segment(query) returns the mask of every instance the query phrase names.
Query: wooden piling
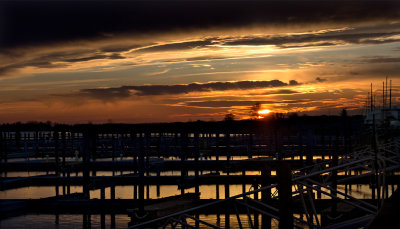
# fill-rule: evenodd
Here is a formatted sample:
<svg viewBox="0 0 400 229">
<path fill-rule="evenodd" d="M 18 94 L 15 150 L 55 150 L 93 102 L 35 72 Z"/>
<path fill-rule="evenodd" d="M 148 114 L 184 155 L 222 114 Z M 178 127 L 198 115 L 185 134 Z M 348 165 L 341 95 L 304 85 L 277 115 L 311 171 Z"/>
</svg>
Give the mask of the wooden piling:
<svg viewBox="0 0 400 229">
<path fill-rule="evenodd" d="M 261 182 L 262 187 L 265 187 L 270 185 L 271 183 L 270 178 L 271 172 L 269 169 L 265 169 L 261 171 L 261 176 L 262 176 L 261 181 L 262 183 Z M 271 229 L 271 217 L 264 214 L 262 215 L 262 219 L 261 228 L 264 229 Z M 261 195 L 261 199 L 262 203 L 267 204 L 271 201 L 271 189 L 267 189 L 267 190 L 262 191 Z"/>
<path fill-rule="evenodd" d="M 293 228 L 293 223 L 292 194 L 291 171 L 290 164 L 286 161 L 281 161 L 277 169 L 277 175 L 278 179 L 277 184 L 279 199 L 279 228 L 284 229 Z"/>
</svg>

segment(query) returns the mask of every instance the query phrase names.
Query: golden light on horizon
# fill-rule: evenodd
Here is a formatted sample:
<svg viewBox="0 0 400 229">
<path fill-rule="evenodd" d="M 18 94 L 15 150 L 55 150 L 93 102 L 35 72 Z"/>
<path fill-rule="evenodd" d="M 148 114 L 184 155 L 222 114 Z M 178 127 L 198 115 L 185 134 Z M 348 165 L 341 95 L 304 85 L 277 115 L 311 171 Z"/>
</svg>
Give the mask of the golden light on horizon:
<svg viewBox="0 0 400 229">
<path fill-rule="evenodd" d="M 258 114 L 263 115 L 265 115 L 271 112 L 270 110 L 266 109 L 262 110 L 260 110 L 259 109 Z"/>
<path fill-rule="evenodd" d="M 264 110 L 260 110 L 256 113 L 258 113 L 258 119 L 262 119 L 266 117 L 265 116 L 269 114 L 271 111 L 267 109 L 262 109 Z"/>
</svg>

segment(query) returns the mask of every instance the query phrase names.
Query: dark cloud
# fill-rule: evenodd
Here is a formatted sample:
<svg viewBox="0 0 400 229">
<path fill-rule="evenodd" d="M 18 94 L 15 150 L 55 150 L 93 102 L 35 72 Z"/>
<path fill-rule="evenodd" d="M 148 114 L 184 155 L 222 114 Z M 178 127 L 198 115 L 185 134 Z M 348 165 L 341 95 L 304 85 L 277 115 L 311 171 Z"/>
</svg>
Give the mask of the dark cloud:
<svg viewBox="0 0 400 229">
<path fill-rule="evenodd" d="M 140 49 L 137 51 L 135 52 L 150 52 L 169 51 L 180 50 L 197 48 L 198 47 L 202 47 L 213 44 L 213 40 L 211 39 L 205 39 L 207 40 L 192 41 L 186 42 L 172 43 L 161 45 L 151 46 L 146 48 Z"/>
<path fill-rule="evenodd" d="M 358 0 L 336 1 L 331 0 L 323 1 L 308 1 L 304 0 L 292 1 L 287 0 L 277 1 L 237 0 L 233 1 L 213 0 L 196 1 L 178 0 L 169 1 L 163 0 L 146 1 L 142 0 L 124 1 L 25 1 L 0 1 L 0 48 L 14 47 L 22 45 L 63 41 L 78 39 L 96 39 L 100 37 L 111 37 L 119 34 L 136 33 L 169 32 L 173 30 L 195 30 L 207 28 L 236 28 L 244 26 L 258 24 L 281 25 L 325 23 L 347 23 L 364 21 L 383 20 L 391 21 L 399 19 L 400 1 L 368 1 Z"/>
<path fill-rule="evenodd" d="M 288 89 L 282 89 L 278 90 L 270 91 L 263 93 L 263 95 L 267 95 L 282 94 L 292 94 L 299 93 L 299 92 L 294 90 Z"/>
<path fill-rule="evenodd" d="M 195 92 L 223 91 L 228 90 L 245 90 L 262 88 L 281 87 L 291 85 L 295 85 L 299 84 L 297 81 L 293 80 L 288 84 L 278 80 L 273 80 L 269 81 L 249 81 L 227 82 L 215 82 L 207 83 L 199 84 L 201 83 L 196 83 L 177 85 L 154 85 L 132 86 L 124 86 L 113 88 L 102 88 L 84 89 L 79 92 L 77 96 L 86 96 L 102 100 L 111 100 L 117 98 L 123 98 L 128 97 L 132 95 L 143 96 L 182 94 L 186 93 Z"/>
<path fill-rule="evenodd" d="M 92 60 L 103 59 L 124 59 L 126 58 L 118 54 L 113 54 L 111 55 L 96 55 L 85 57 L 78 58 L 66 59 L 65 59 L 61 61 L 70 62 L 83 62 Z"/>
<path fill-rule="evenodd" d="M 230 41 L 223 43 L 226 45 L 275 45 L 282 48 L 307 47 L 312 46 L 330 46 L 335 45 L 338 43 L 366 44 L 377 44 L 393 42 L 400 41 L 400 39 L 388 39 L 374 40 L 377 38 L 385 38 L 396 35 L 400 35 L 400 31 L 396 32 L 378 32 L 380 33 L 366 32 L 364 33 L 356 29 L 345 33 L 342 31 L 335 31 L 323 33 L 315 34 L 290 35 L 288 36 L 277 36 L 255 37 L 247 37 Z M 400 24 L 395 24 L 392 29 L 395 28 L 400 29 Z"/>
<path fill-rule="evenodd" d="M 235 101 L 229 101 L 231 100 L 222 101 L 220 100 L 204 101 L 186 102 L 185 104 L 186 106 L 199 107 L 211 107 L 224 108 L 228 108 L 236 106 L 249 106 L 249 107 L 257 103 L 264 104 L 294 104 L 307 102 L 310 100 L 306 100 L 302 99 L 303 100 L 278 100 L 258 101 L 239 101 L 241 100 Z"/>
<path fill-rule="evenodd" d="M 400 62 L 400 57 L 396 57 L 382 56 L 365 56 L 361 58 L 364 59 L 360 61 L 363 63 L 395 63 Z"/>
<path fill-rule="evenodd" d="M 145 47 L 142 45 L 112 45 L 110 46 L 103 47 L 99 50 L 102 52 L 119 52 L 128 51 L 132 49 L 140 48 L 141 47 Z M 145 46 L 151 45 L 153 44 L 148 44 Z"/>
<path fill-rule="evenodd" d="M 324 78 L 323 78 L 317 77 L 315 80 L 319 82 L 324 82 L 328 80 Z"/>
<path fill-rule="evenodd" d="M 68 66 L 68 63 L 84 62 L 92 60 L 107 59 L 124 59 L 126 58 L 116 53 L 109 55 L 101 55 L 103 54 L 95 55 L 88 55 L 91 51 L 86 51 L 84 52 L 57 52 L 31 59 L 31 60 L 24 61 L 20 63 L 14 63 L 6 65 L 0 67 L 0 75 L 8 73 L 20 68 L 28 67 L 47 68 L 65 67 Z M 63 61 L 65 63 L 59 63 Z"/>
<path fill-rule="evenodd" d="M 361 27 L 344 31 L 328 31 L 320 33 L 312 33 L 297 35 L 274 35 L 259 37 L 250 36 L 238 38 L 232 37 L 219 38 L 219 37 L 208 38 L 203 40 L 155 45 L 139 49 L 134 52 L 149 52 L 172 51 L 207 47 L 213 47 L 210 45 L 226 45 L 230 46 L 247 45 L 274 45 L 280 48 L 297 48 L 319 46 L 334 46 L 342 43 L 359 44 L 380 44 L 400 41 L 400 39 L 391 39 L 390 36 L 400 35 L 400 24 L 392 24 L 390 25 L 382 25 L 377 28 L 376 26 L 372 27 Z M 386 29 L 391 32 L 381 32 L 382 29 Z M 195 58 L 192 60 L 204 60 L 201 58 L 197 59 Z"/>
<path fill-rule="evenodd" d="M 104 59 L 108 57 L 105 55 L 93 55 L 95 56 L 83 57 L 80 58 L 66 59 L 62 61 L 69 62 L 81 62 L 93 60 L 100 59 Z"/>
<path fill-rule="evenodd" d="M 211 56 L 207 55 L 209 56 L 205 55 L 207 56 L 200 56 L 196 57 L 186 58 L 185 61 L 196 61 L 211 60 L 215 60 L 224 59 L 227 57 L 221 56 Z"/>
<path fill-rule="evenodd" d="M 318 46 L 333 46 L 337 45 L 337 43 L 329 42 L 324 42 L 322 43 L 317 43 L 307 44 L 303 44 L 290 45 L 288 44 L 278 46 L 281 48 L 302 48 Z"/>
<path fill-rule="evenodd" d="M 62 63 L 58 63 L 56 64 L 52 63 L 49 61 L 41 60 L 43 61 L 38 60 L 34 60 L 28 62 L 16 64 L 11 64 L 4 66 L 0 67 L 0 76 L 5 74 L 10 73 L 16 70 L 17 69 L 27 67 L 47 68 L 49 68 L 66 67 L 67 65 Z"/>
</svg>

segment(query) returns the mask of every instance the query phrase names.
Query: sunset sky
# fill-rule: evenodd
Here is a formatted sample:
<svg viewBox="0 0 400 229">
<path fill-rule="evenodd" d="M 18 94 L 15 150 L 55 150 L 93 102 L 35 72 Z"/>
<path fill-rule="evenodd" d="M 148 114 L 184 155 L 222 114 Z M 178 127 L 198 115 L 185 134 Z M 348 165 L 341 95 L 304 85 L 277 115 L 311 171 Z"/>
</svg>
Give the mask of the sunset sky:
<svg viewBox="0 0 400 229">
<path fill-rule="evenodd" d="M 281 113 L 297 112 L 301 114 L 316 115 L 322 114 L 337 115 L 344 107 L 352 114 L 362 114 L 371 82 L 379 102 L 382 91 L 382 82 L 388 74 L 393 83 L 393 104 L 399 105 L 400 74 L 400 1 L 325 1 L 216 0 L 86 1 L 17 1 L 0 1 L 0 123 L 22 121 L 47 121 L 69 123 L 88 123 L 121 122 L 130 123 L 208 120 L 222 120 L 225 114 L 232 113 L 238 118 L 249 118 L 251 104 L 262 103 L 262 108 Z"/>
</svg>

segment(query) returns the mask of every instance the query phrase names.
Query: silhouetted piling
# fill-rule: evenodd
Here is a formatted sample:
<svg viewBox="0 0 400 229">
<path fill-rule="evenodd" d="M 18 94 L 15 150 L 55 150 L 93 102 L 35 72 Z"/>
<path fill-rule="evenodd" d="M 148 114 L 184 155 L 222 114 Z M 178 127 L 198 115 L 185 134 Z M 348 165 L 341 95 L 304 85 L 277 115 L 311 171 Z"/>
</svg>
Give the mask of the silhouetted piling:
<svg viewBox="0 0 400 229">
<path fill-rule="evenodd" d="M 271 172 L 269 169 L 265 169 L 261 171 L 261 174 L 262 178 L 261 183 L 262 187 L 265 187 L 270 185 L 271 183 L 270 178 Z M 271 201 L 271 189 L 267 189 L 261 192 L 261 199 L 262 203 L 267 204 Z M 262 224 L 262 229 L 271 229 L 271 217 L 264 214 L 262 216 L 262 221 L 261 226 Z"/>
<path fill-rule="evenodd" d="M 333 170 L 332 172 L 331 181 L 331 188 L 333 189 L 330 194 L 333 196 L 331 202 L 331 215 L 332 217 L 336 217 L 338 213 L 337 212 L 337 199 L 336 201 L 337 193 L 335 192 L 337 189 L 337 170 Z M 335 145 L 335 150 L 332 155 L 331 167 L 336 167 L 338 164 L 338 154 L 339 150 L 338 141 L 338 136 L 336 136 Z"/>
<path fill-rule="evenodd" d="M 200 133 L 196 132 L 194 134 L 194 150 L 195 168 L 195 193 L 199 193 L 199 167 L 198 165 L 200 153 L 199 140 L 199 134 Z"/>
<path fill-rule="evenodd" d="M 182 132 L 180 133 L 181 137 L 181 145 L 180 158 L 182 163 L 181 168 L 181 178 L 180 182 L 181 186 L 181 195 L 184 195 L 185 191 L 185 182 L 186 168 L 184 167 L 184 163 L 186 159 L 188 142 L 188 133 L 186 132 Z"/>
<path fill-rule="evenodd" d="M 256 212 L 254 212 L 254 228 L 259 228 L 259 214 Z M 254 200 L 258 201 L 259 199 L 259 192 L 255 192 L 253 196 Z M 258 189 L 258 185 L 257 183 L 253 183 L 254 190 Z"/>
<path fill-rule="evenodd" d="M 282 161 L 279 165 L 277 169 L 277 178 L 278 176 L 277 185 L 279 197 L 279 218 L 280 216 L 279 225 L 279 229 L 284 229 L 293 228 L 293 220 L 292 197 L 292 192 L 291 175 L 291 171 L 290 164 L 286 161 Z"/>
<path fill-rule="evenodd" d="M 96 142 L 95 133 L 93 130 L 89 130 L 83 134 L 84 140 L 84 145 L 82 154 L 83 172 L 83 178 L 84 182 L 83 186 L 83 190 L 85 197 L 89 199 L 90 197 L 90 191 L 89 187 L 90 183 L 90 158 L 96 150 Z"/>
<path fill-rule="evenodd" d="M 230 228 L 230 221 L 229 210 L 231 209 L 226 209 L 225 218 L 225 228 Z M 225 183 L 225 199 L 229 198 L 230 192 L 229 187 L 229 183 Z"/>
<path fill-rule="evenodd" d="M 138 213 L 140 217 L 144 215 L 144 178 L 145 160 L 144 155 L 145 157 L 144 146 L 144 138 L 143 133 L 140 133 L 140 138 L 139 161 L 138 166 L 139 176 L 138 195 L 139 211 Z"/>
</svg>

